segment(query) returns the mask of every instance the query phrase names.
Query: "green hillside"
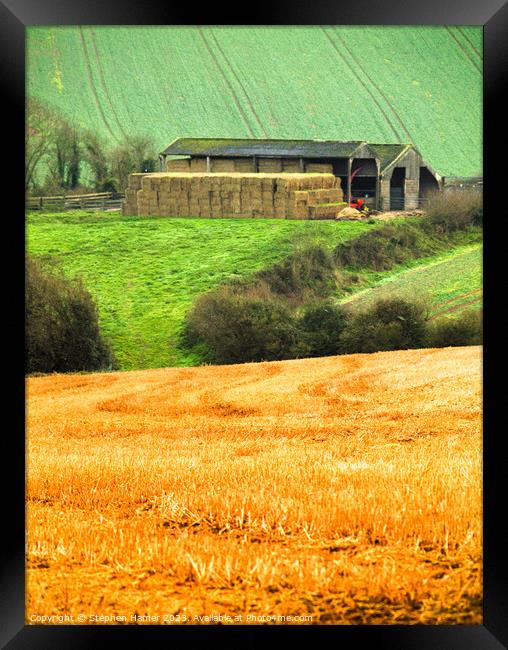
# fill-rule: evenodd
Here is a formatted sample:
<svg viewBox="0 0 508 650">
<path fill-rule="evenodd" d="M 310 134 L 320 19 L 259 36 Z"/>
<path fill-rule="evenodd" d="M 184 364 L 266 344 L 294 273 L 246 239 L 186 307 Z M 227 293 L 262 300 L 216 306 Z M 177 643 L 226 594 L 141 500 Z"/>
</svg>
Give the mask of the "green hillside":
<svg viewBox="0 0 508 650">
<path fill-rule="evenodd" d="M 482 300 L 482 244 L 477 244 L 460 247 L 439 256 L 429 262 L 391 274 L 381 280 L 376 286 L 340 301 L 358 308 L 370 305 L 376 300 L 394 296 L 412 299 L 416 297 L 425 298 L 429 302 L 431 318 L 446 317 L 455 317 L 465 310 L 481 308 Z"/>
<path fill-rule="evenodd" d="M 255 219 L 195 219 L 123 217 L 118 213 L 89 213 L 70 212 L 61 214 L 32 213 L 27 216 L 27 252 L 59 259 L 68 275 L 80 275 L 98 303 L 101 326 L 111 342 L 122 369 L 193 365 L 200 360 L 175 347 L 182 321 L 194 298 L 233 274 L 247 275 L 284 257 L 296 246 L 312 241 L 327 244 L 343 241 L 375 226 L 357 222 L 269 220 Z"/>
<path fill-rule="evenodd" d="M 47 101 L 83 127 L 92 128 L 114 146 L 128 134 L 146 133 L 152 135 L 160 150 L 177 137 L 220 137 L 354 139 L 375 142 L 413 142 L 430 165 L 442 175 L 468 176 L 481 174 L 482 86 L 482 27 L 351 27 L 347 26 L 279 27 L 71 27 L 29 27 L 27 45 L 27 94 Z"/>
</svg>

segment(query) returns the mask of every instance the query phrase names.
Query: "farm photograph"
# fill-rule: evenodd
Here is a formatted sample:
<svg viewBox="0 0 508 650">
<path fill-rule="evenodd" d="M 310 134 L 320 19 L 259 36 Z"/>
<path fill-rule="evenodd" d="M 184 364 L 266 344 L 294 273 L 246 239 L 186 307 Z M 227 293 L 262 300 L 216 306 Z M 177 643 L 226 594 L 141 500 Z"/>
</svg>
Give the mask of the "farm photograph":
<svg viewBox="0 0 508 650">
<path fill-rule="evenodd" d="M 26 625 L 482 625 L 482 243 L 483 239 L 482 100 L 483 36 L 480 26 L 79 26 L 27 27 L 25 175 L 26 571 Z"/>
</svg>

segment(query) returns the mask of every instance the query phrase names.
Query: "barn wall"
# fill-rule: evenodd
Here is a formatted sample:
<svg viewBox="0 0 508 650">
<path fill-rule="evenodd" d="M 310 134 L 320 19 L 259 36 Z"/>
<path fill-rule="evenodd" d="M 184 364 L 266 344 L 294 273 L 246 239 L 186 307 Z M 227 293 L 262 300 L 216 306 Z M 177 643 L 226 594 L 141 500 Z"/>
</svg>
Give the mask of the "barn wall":
<svg viewBox="0 0 508 650">
<path fill-rule="evenodd" d="M 375 159 L 357 159 L 356 156 L 353 161 L 352 170 L 354 172 L 360 167 L 361 167 L 360 171 L 355 175 L 358 177 L 376 177 L 378 173 L 377 165 Z"/>
<path fill-rule="evenodd" d="M 355 151 L 354 155 L 354 159 L 371 159 L 375 158 L 374 152 L 373 151 L 368 144 L 363 144 L 365 145 L 362 145 Z"/>
<path fill-rule="evenodd" d="M 402 157 L 398 159 L 393 167 L 384 172 L 381 181 L 381 193 L 380 210 L 387 210 L 391 209 L 390 202 L 390 183 L 395 169 L 400 168 L 405 168 L 404 195 L 404 207 L 409 210 L 418 208 L 419 202 L 419 197 L 420 189 L 419 185 L 420 173 L 420 167 L 422 163 L 421 156 L 413 149 L 409 149 Z"/>
<path fill-rule="evenodd" d="M 415 180 L 406 178 L 404 185 L 405 203 L 405 209 L 409 210 L 418 208 L 419 202 L 419 179 Z"/>
<path fill-rule="evenodd" d="M 419 195 L 422 200 L 429 192 L 435 191 L 439 189 L 439 183 L 432 173 L 424 166 L 420 166 L 420 182 Z"/>
<path fill-rule="evenodd" d="M 379 186 L 380 184 L 380 210 L 385 211 L 390 209 L 390 187 L 391 175 L 389 178 L 383 177 L 380 181 Z"/>
</svg>

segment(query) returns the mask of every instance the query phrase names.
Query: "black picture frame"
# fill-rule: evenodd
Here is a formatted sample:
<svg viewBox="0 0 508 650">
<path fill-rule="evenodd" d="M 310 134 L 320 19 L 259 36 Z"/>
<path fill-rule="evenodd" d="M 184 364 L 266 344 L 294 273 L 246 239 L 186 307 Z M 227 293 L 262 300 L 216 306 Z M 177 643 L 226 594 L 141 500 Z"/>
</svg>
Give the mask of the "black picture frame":
<svg viewBox="0 0 508 650">
<path fill-rule="evenodd" d="M 496 269 L 503 252 L 501 223 L 494 223 L 497 198 L 503 187 L 497 150 L 504 131 L 506 137 L 505 103 L 502 97 L 508 62 L 508 5 L 502 0 L 402 0 L 339 2 L 319 0 L 307 3 L 283 1 L 252 5 L 254 16 L 235 16 L 233 7 L 222 8 L 216 5 L 200 8 L 198 14 L 183 4 L 151 1 L 117 0 L 106 2 L 70 0 L 0 0 L 0 61 L 3 104 L 9 113 L 2 123 L 14 141 L 3 158 L 5 186 L 13 197 L 8 248 L 16 253 L 9 265 L 9 276 L 19 278 L 11 287 L 10 305 L 21 320 L 8 319 L 13 340 L 17 331 L 20 344 L 11 374 L 9 403 L 14 412 L 15 427 L 4 433 L 5 458 L 9 458 L 13 473 L 4 472 L 4 521 L 9 523 L 3 534 L 4 549 L 0 575 L 1 645 L 11 650 L 75 649 L 104 646 L 122 642 L 146 643 L 149 636 L 154 647 L 168 643 L 185 644 L 190 648 L 226 637 L 227 647 L 236 647 L 239 641 L 248 649 L 267 643 L 268 635 L 278 643 L 309 642 L 318 635 L 320 642 L 351 648 L 360 643 L 393 650 L 429 649 L 436 650 L 497 650 L 508 645 L 508 605 L 504 537 L 499 532 L 505 508 L 503 499 L 504 459 L 498 448 L 503 431 L 504 415 L 495 396 L 496 372 L 502 350 L 495 346 L 497 319 L 488 304 L 495 304 Z M 117 24 L 127 25 L 166 24 L 289 24 L 484 25 L 484 143 L 486 187 L 484 199 L 488 216 L 485 228 L 484 268 L 485 313 L 484 318 L 485 342 L 483 364 L 484 384 L 484 624 L 473 626 L 252 626 L 244 627 L 190 626 L 26 626 L 24 622 L 24 419 L 24 374 L 19 362 L 22 357 L 23 306 L 22 280 L 24 272 L 24 231 L 23 226 L 24 200 L 21 167 L 25 152 L 21 143 L 24 132 L 24 58 L 25 28 L 30 25 Z"/>
</svg>

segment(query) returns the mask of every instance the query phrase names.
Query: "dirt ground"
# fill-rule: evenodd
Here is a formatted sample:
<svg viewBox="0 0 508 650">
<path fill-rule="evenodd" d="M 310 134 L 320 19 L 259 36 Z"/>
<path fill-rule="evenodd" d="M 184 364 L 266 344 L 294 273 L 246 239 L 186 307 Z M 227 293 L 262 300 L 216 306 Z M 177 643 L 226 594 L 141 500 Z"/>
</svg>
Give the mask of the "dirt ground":
<svg viewBox="0 0 508 650">
<path fill-rule="evenodd" d="M 409 210 L 405 211 L 392 211 L 380 212 L 379 214 L 373 215 L 373 218 L 378 219 L 383 221 L 387 221 L 395 218 L 417 216 L 422 216 L 425 212 L 422 210 Z"/>
</svg>

